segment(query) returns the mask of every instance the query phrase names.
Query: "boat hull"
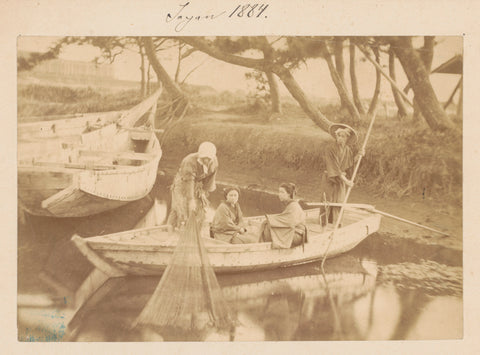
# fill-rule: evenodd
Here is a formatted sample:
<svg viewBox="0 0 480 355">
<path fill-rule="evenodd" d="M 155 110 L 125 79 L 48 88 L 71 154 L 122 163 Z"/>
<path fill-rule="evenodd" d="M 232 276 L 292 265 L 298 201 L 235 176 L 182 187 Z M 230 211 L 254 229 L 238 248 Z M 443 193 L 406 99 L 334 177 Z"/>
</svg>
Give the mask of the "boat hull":
<svg viewBox="0 0 480 355">
<path fill-rule="evenodd" d="M 41 216 L 58 217 L 82 217 L 96 214 L 122 206 L 129 202 L 138 200 L 146 196 L 151 190 L 155 182 L 162 153 L 159 141 L 154 132 L 140 127 L 131 127 L 153 106 L 149 116 L 153 116 L 160 90 L 146 100 L 133 108 L 124 112 L 112 112 L 101 114 L 86 114 L 79 117 L 36 122 L 19 125 L 18 164 L 18 193 L 19 205 L 30 214 Z"/>
<path fill-rule="evenodd" d="M 247 272 L 285 267 L 321 260 L 325 254 L 329 258 L 349 251 L 368 236 L 379 229 L 381 217 L 380 215 L 363 211 L 348 211 L 351 215 L 356 213 L 358 220 L 336 231 L 330 244 L 331 230 L 320 232 L 320 226 L 313 224 L 309 225 L 309 242 L 302 246 L 286 249 L 272 249 L 270 243 L 237 244 L 219 243 L 208 238 L 202 238 L 206 247 L 211 265 L 217 273 L 228 273 Z M 172 241 L 155 242 L 156 237 L 166 233 L 166 227 L 161 226 L 118 233 L 114 235 L 97 237 L 83 239 L 78 236 L 72 238 L 79 249 L 94 265 L 106 273 L 118 276 L 125 275 L 160 275 L 171 262 L 176 243 Z M 319 213 L 315 210 L 311 210 L 306 213 L 313 219 Z"/>
</svg>

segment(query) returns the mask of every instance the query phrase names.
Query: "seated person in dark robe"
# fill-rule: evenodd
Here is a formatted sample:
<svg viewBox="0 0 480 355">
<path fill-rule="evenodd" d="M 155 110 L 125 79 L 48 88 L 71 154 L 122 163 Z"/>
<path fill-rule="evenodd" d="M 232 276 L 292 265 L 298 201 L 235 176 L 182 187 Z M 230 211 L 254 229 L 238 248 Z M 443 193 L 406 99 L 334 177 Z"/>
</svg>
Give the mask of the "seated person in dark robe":
<svg viewBox="0 0 480 355">
<path fill-rule="evenodd" d="M 225 201 L 221 202 L 216 211 L 212 222 L 211 231 L 213 238 L 226 242 L 234 244 L 251 243 L 258 241 L 255 238 L 246 234 L 247 230 L 246 225 L 244 222 L 242 211 L 238 202 L 239 194 L 239 189 L 235 187 L 224 188 Z"/>
<path fill-rule="evenodd" d="M 306 216 L 303 210 L 295 198 L 296 194 L 296 188 L 294 183 L 281 183 L 278 195 L 281 202 L 286 206 L 282 213 L 274 215 L 267 215 L 265 220 L 260 228 L 260 242 L 272 242 L 272 248 L 290 248 L 301 244 L 305 242 L 306 234 L 305 220 Z"/>
</svg>

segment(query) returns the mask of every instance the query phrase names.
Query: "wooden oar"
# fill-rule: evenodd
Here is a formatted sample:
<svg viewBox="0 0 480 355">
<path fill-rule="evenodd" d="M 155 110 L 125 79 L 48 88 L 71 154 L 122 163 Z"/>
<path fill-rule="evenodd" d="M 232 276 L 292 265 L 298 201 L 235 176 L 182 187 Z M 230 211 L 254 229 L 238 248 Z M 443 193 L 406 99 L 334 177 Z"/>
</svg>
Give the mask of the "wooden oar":
<svg viewBox="0 0 480 355">
<path fill-rule="evenodd" d="M 367 210 L 374 213 L 380 214 L 387 217 L 406 223 L 428 230 L 441 234 L 445 236 L 450 237 L 451 235 L 427 226 L 422 225 L 418 223 L 393 215 L 376 209 L 372 206 L 367 204 L 352 204 L 332 203 L 328 203 L 327 202 L 328 206 L 340 207 L 344 207 L 345 209 L 354 208 Z M 325 203 L 319 202 L 311 203 L 303 202 L 304 205 L 312 208 L 317 207 L 324 206 Z"/>
</svg>

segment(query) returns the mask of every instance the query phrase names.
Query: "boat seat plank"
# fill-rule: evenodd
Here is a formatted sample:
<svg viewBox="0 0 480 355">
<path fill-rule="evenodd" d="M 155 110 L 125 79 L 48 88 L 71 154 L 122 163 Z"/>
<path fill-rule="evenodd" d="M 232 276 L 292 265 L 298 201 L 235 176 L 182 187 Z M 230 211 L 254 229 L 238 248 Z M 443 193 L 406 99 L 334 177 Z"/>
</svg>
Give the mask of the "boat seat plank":
<svg viewBox="0 0 480 355">
<path fill-rule="evenodd" d="M 114 159 L 126 159 L 144 161 L 148 161 L 154 159 L 158 154 L 143 153 L 131 152 L 116 152 L 112 151 L 90 150 L 79 150 L 80 156 L 89 156 L 102 157 L 106 157 Z"/>
<path fill-rule="evenodd" d="M 116 169 L 127 166 L 131 166 L 132 165 L 109 164 L 90 164 L 68 163 L 53 162 L 39 161 L 34 161 L 31 166 L 51 167 L 68 168 L 74 169 L 93 170 L 105 170 Z M 27 165 L 24 166 L 27 167 Z"/>
</svg>

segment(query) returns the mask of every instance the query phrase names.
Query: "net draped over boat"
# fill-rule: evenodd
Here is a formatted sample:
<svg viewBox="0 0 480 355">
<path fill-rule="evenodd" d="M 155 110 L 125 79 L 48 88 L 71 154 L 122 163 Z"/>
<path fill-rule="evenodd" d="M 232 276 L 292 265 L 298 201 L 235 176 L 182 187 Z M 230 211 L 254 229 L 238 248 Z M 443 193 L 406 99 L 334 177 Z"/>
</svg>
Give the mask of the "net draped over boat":
<svg viewBox="0 0 480 355">
<path fill-rule="evenodd" d="M 233 314 L 224 298 L 223 294 L 209 261 L 208 255 L 200 236 L 200 230 L 193 213 L 188 220 L 185 227 L 180 233 L 179 241 L 171 260 L 152 296 L 137 319 L 136 324 L 141 325 L 149 325 L 157 327 L 168 327 L 186 329 L 198 329 L 208 326 L 213 326 L 219 329 L 229 329 L 235 322 Z"/>
</svg>

